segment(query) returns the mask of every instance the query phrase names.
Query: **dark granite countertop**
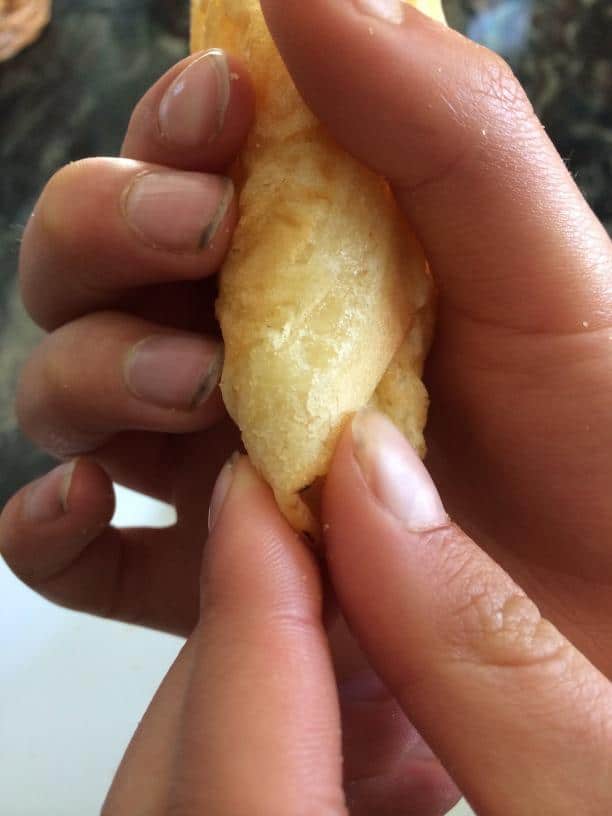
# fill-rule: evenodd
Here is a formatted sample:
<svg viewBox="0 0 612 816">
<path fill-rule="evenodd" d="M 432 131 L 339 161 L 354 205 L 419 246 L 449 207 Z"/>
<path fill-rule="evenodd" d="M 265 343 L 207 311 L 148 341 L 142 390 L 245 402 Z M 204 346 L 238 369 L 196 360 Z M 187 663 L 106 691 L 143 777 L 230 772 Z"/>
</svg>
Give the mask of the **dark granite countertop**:
<svg viewBox="0 0 612 816">
<path fill-rule="evenodd" d="M 0 65 L 0 325 L 0 506 L 16 488 L 49 467 L 51 460 L 33 449 L 16 428 L 12 405 L 18 369 L 40 336 L 25 316 L 18 300 L 15 278 L 19 237 L 39 190 L 54 171 L 67 162 L 91 155 L 114 155 L 118 151 L 132 107 L 144 90 L 167 68 L 187 53 L 188 0 L 54 0 L 53 20 L 39 41 L 9 62 Z M 579 185 L 608 230 L 612 230 L 612 4 L 609 0 L 445 0 L 450 23 L 507 58 L 522 81 L 551 138 L 570 167 Z"/>
</svg>

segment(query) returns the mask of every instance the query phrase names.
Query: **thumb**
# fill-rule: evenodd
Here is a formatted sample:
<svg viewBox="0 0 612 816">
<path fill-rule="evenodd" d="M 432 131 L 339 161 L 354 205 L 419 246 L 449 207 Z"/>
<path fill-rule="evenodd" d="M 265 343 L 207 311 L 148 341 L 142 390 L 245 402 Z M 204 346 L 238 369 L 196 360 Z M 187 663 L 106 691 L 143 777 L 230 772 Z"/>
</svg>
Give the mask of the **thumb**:
<svg viewBox="0 0 612 816">
<path fill-rule="evenodd" d="M 612 694 L 609 682 L 540 613 L 515 583 L 459 529 L 448 521 L 437 492 L 422 463 L 393 425 L 377 413 L 359 413 L 341 440 L 326 483 L 323 506 L 330 574 L 343 612 L 374 667 L 479 813 L 513 816 L 526 813 L 597 814 L 612 812 Z"/>
<path fill-rule="evenodd" d="M 423 244 L 446 305 L 478 321 L 526 331 L 579 331 L 586 317 L 591 330 L 605 324 L 612 314 L 612 300 L 602 309 L 611 252 L 607 235 L 585 202 L 534 113 L 524 92 L 504 60 L 399 0 L 311 0 L 307 3 L 288 3 L 283 0 L 261 0 L 267 22 L 297 86 L 309 106 L 344 147 L 392 183 L 400 204 Z M 434 9 L 438 0 L 419 1 L 419 6 Z"/>
</svg>

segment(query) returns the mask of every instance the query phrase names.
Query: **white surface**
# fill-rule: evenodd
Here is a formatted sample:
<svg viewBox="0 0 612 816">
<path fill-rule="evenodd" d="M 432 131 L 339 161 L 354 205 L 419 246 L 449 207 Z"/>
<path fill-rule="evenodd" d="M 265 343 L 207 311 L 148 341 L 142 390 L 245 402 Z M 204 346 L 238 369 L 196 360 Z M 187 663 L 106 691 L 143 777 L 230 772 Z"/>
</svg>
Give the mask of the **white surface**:
<svg viewBox="0 0 612 816">
<path fill-rule="evenodd" d="M 469 806 L 463 800 L 450 812 L 449 816 L 473 816 L 473 812 Z"/>
<path fill-rule="evenodd" d="M 123 753 L 154 692 L 182 644 L 180 639 L 63 610 L 46 602 L 18 582 L 0 559 L 0 815 L 5 816 L 96 816 Z M 119 488 L 116 524 L 165 526 L 173 521 L 171 512 L 156 503 Z M 464 804 L 451 812 L 456 816 L 472 813 Z"/>
<path fill-rule="evenodd" d="M 0 816 L 96 816 L 126 746 L 151 697 L 182 645 L 180 639 L 63 610 L 43 600 L 16 580 L 0 560 Z M 124 490 L 119 490 L 116 522 L 123 525 L 148 523 L 161 527 L 172 522 L 172 514 L 162 506 Z"/>
</svg>

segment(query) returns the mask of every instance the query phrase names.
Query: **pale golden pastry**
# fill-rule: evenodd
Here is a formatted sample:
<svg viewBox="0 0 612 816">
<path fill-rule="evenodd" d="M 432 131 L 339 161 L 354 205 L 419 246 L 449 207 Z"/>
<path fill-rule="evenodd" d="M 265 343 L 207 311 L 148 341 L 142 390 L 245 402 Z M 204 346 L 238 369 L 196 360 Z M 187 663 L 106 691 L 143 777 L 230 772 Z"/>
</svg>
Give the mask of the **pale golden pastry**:
<svg viewBox="0 0 612 816">
<path fill-rule="evenodd" d="M 300 97 L 267 31 L 258 0 L 192 0 L 192 51 L 218 47 L 243 58 L 250 70 L 257 96 L 256 120 L 234 174 L 240 189 L 240 218 L 229 255 L 221 272 L 217 311 L 227 351 L 221 385 L 226 408 L 239 427 L 249 457 L 273 489 L 279 506 L 295 529 L 318 538 L 319 523 L 307 490 L 326 474 L 336 441 L 348 417 L 369 403 L 388 414 L 422 455 L 428 398 L 420 378 L 433 326 L 433 287 L 421 248 L 401 218 L 385 181 L 377 177 L 334 144 Z M 440 17 L 439 0 L 430 0 Z"/>
</svg>

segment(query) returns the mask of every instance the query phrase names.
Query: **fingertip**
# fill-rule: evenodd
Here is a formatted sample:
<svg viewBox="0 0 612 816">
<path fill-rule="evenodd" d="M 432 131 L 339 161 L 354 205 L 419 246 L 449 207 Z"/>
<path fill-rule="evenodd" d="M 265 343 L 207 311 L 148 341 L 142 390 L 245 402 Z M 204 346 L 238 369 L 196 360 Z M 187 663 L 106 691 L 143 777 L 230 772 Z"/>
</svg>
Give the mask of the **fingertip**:
<svg viewBox="0 0 612 816">
<path fill-rule="evenodd" d="M 240 454 L 236 451 L 226 462 L 219 473 L 211 497 L 208 515 L 208 525 L 209 533 L 213 531 L 218 521 L 235 477 L 235 471 L 240 459 Z"/>
<path fill-rule="evenodd" d="M 321 580 L 313 555 L 279 510 L 271 490 L 246 456 L 234 455 L 221 471 L 212 499 L 210 516 L 211 532 L 204 556 L 202 579 L 203 589 L 202 593 L 203 611 L 207 608 L 212 597 L 230 601 L 239 595 L 246 604 L 265 613 L 273 607 L 307 608 L 314 619 L 320 617 L 322 602 Z"/>
<path fill-rule="evenodd" d="M 77 458 L 72 464 L 73 469 L 71 478 L 65 494 L 65 507 L 66 513 L 80 516 L 89 516 L 98 520 L 100 524 L 106 524 L 110 522 L 115 510 L 115 493 L 111 479 L 101 466 L 91 460 L 83 458 Z"/>
<path fill-rule="evenodd" d="M 347 422 L 336 446 L 324 484 L 322 493 L 321 512 L 324 534 L 324 543 L 328 558 L 335 541 L 339 539 L 335 534 L 335 528 L 343 523 L 345 513 L 350 517 L 358 505 L 368 500 L 368 491 L 354 454 L 352 422 Z"/>
<path fill-rule="evenodd" d="M 208 170 L 221 169 L 231 163 L 246 137 L 254 115 L 254 90 L 247 70 L 241 60 L 219 49 L 214 48 L 194 53 L 173 67 L 153 85 L 135 107 L 128 128 L 121 152 L 122 156 L 189 170 Z"/>
<path fill-rule="evenodd" d="M 8 565 L 19 578 L 29 584 L 37 584 L 62 571 L 109 523 L 114 512 L 114 493 L 111 481 L 99 465 L 91 461 L 80 459 L 59 466 L 23 488 L 8 502 L 0 518 L 0 553 Z"/>
<path fill-rule="evenodd" d="M 213 492 L 209 514 L 209 527 L 211 533 L 217 533 L 218 527 L 227 526 L 241 530 L 250 523 L 256 527 L 260 524 L 271 525 L 284 532 L 288 524 L 281 515 L 274 501 L 272 491 L 251 463 L 248 457 L 236 451 L 228 460 L 220 472 Z"/>
</svg>

